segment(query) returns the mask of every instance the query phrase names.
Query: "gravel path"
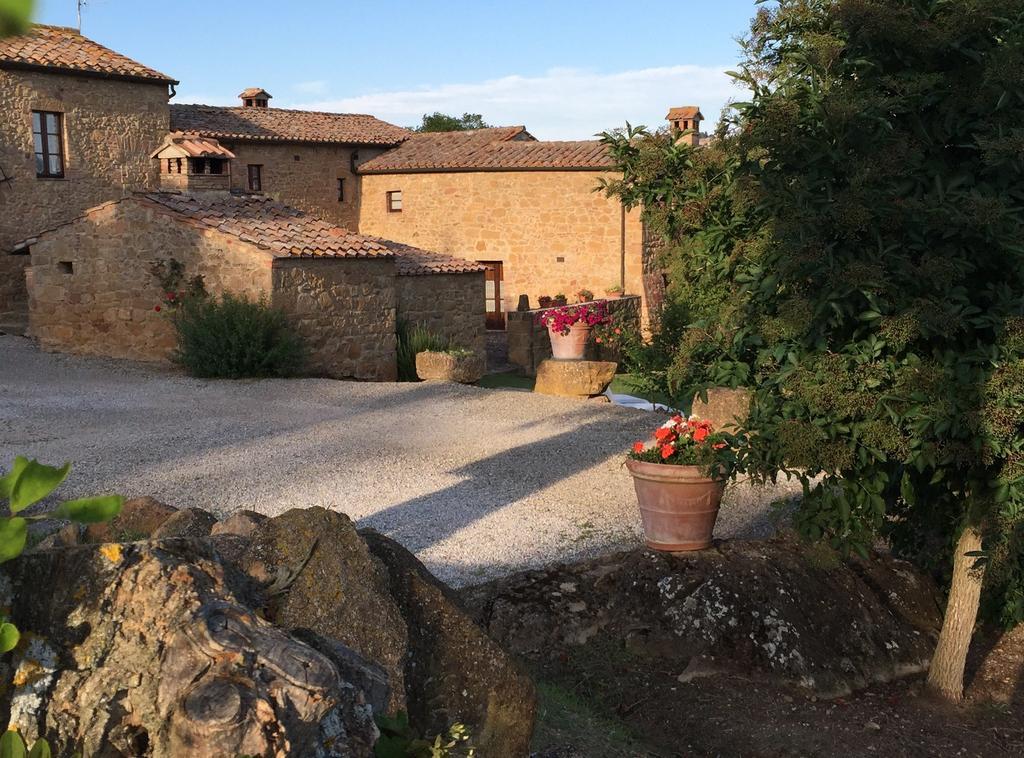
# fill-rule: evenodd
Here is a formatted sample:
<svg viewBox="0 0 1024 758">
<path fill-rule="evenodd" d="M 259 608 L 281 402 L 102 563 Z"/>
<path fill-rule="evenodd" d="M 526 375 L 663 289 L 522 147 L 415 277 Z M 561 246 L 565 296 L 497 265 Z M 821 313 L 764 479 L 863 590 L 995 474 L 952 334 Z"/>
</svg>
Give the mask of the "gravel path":
<svg viewBox="0 0 1024 758">
<path fill-rule="evenodd" d="M 28 339 L 0 335 L 0 470 L 18 453 L 50 463 L 74 461 L 73 473 L 60 492 L 65 496 L 115 491 L 128 496 L 151 495 L 176 507 L 201 506 L 222 517 L 243 507 L 274 515 L 293 507 L 323 506 L 347 513 L 361 525 L 372 526 L 401 541 L 443 579 L 457 585 L 478 582 L 515 569 L 596 553 L 638 541 L 639 525 L 630 477 L 621 466 L 623 449 L 651 430 L 656 419 L 649 413 L 615 406 L 576 402 L 515 391 L 440 384 L 374 384 L 323 380 L 203 381 L 140 364 L 40 352 Z M 718 536 L 762 536 L 772 531 L 768 504 L 787 493 L 738 485 L 728 491 L 717 529 Z"/>
</svg>

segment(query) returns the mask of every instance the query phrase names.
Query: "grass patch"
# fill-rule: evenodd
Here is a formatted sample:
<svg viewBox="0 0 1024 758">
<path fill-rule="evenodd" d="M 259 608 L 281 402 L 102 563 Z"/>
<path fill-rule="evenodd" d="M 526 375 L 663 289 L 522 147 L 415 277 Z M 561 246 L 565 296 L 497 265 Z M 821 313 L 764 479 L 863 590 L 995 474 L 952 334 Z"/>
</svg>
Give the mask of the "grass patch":
<svg viewBox="0 0 1024 758">
<path fill-rule="evenodd" d="M 532 391 L 536 380 L 532 377 L 521 376 L 513 371 L 500 373 L 486 374 L 477 382 L 477 386 L 490 389 L 522 389 Z"/>
<path fill-rule="evenodd" d="M 539 681 L 537 685 L 538 697 L 537 720 L 533 740 L 533 750 L 539 750 L 570 745 L 587 758 L 625 758 L 650 755 L 650 747 L 635 737 L 620 722 L 603 716 L 593 710 L 586 701 L 574 692 L 551 682 Z"/>
</svg>

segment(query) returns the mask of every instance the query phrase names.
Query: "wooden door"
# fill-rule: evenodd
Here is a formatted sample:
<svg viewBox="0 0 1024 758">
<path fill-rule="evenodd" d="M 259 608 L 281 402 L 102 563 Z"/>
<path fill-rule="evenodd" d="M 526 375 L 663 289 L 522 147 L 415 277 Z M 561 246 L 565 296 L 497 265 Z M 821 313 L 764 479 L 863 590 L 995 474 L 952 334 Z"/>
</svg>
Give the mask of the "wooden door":
<svg viewBox="0 0 1024 758">
<path fill-rule="evenodd" d="M 481 261 L 482 265 L 486 266 L 485 281 L 485 300 L 486 328 L 490 330 L 505 330 L 505 321 L 502 306 L 502 283 L 503 275 L 501 262 Z"/>
</svg>

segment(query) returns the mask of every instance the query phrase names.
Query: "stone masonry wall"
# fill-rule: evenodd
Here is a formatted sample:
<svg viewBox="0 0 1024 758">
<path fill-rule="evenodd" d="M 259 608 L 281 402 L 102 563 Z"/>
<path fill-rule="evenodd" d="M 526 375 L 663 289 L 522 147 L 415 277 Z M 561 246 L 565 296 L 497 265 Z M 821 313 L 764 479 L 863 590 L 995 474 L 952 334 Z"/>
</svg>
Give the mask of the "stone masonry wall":
<svg viewBox="0 0 1024 758">
<path fill-rule="evenodd" d="M 283 310 L 307 344 L 310 372 L 336 378 L 351 378 L 364 380 L 393 381 L 397 379 L 395 265 L 393 260 L 347 259 L 303 259 L 276 259 L 273 269 L 273 305 Z"/>
<path fill-rule="evenodd" d="M 396 281 L 398 318 L 413 324 L 421 324 L 430 330 L 449 338 L 454 346 L 467 348 L 483 356 L 486 345 L 484 286 L 483 272 L 475 273 L 420 276 L 399 276 Z"/>
<path fill-rule="evenodd" d="M 508 314 L 507 334 L 509 363 L 517 367 L 519 373 L 528 376 L 535 376 L 540 363 L 552 356 L 551 344 L 547 328 L 537 324 L 537 318 L 542 309 L 527 311 L 519 311 Z M 607 300 L 608 312 L 628 325 L 633 324 L 635 329 L 641 326 L 641 298 L 637 296 L 628 296 L 615 300 Z M 590 341 L 586 349 L 585 358 L 589 360 L 619 361 L 618 355 Z"/>
<path fill-rule="evenodd" d="M 248 164 L 261 164 L 262 193 L 277 200 L 354 231 L 358 231 L 360 199 L 359 178 L 352 173 L 353 152 L 363 159 L 382 152 L 381 150 L 338 145 L 292 144 L 269 144 L 254 142 L 232 142 L 225 139 L 222 144 L 236 154 L 236 159 L 231 162 L 231 188 L 248 192 Z M 345 180 L 344 201 L 338 201 L 337 181 L 340 177 Z"/>
<path fill-rule="evenodd" d="M 173 257 L 185 264 L 186 278 L 201 273 L 211 294 L 228 291 L 257 297 L 271 292 L 271 254 L 229 235 L 178 221 L 171 215 L 130 199 L 101 206 L 81 219 L 45 235 L 31 249 L 30 329 L 44 349 L 140 360 L 167 360 L 175 342 L 173 329 L 165 313 L 153 309 L 163 301 L 163 294 L 150 269 L 154 261 Z"/>
<path fill-rule="evenodd" d="M 10 181 L 0 183 L 0 256 L 10 249 L 15 243 L 78 215 L 86 209 L 137 190 L 156 187 L 157 165 L 149 156 L 167 133 L 169 120 L 166 85 L 107 80 L 40 72 L 0 70 L 0 167 Z M 32 110 L 63 113 L 65 176 L 62 180 L 36 178 L 32 125 Z M 0 268 L 0 312 L 22 309 L 27 301 L 23 275 L 11 279 L 10 265 Z"/>
<path fill-rule="evenodd" d="M 27 312 L 28 300 L 25 282 L 25 270 L 31 261 L 28 255 L 12 255 L 0 252 L 0 329 L 6 324 L 12 324 L 21 320 Z"/>
<path fill-rule="evenodd" d="M 520 294 L 527 294 L 535 306 L 539 295 L 573 294 L 584 287 L 600 296 L 606 288 L 620 281 L 621 205 L 593 191 L 603 173 L 590 171 L 479 172 L 363 175 L 359 231 L 472 260 L 502 262 L 504 279 L 502 289 L 505 312 L 515 311 Z M 626 215 L 626 291 L 632 294 L 643 293 L 642 230 L 638 210 Z M 402 190 L 403 210 L 399 213 L 386 212 L 386 191 Z"/>
</svg>

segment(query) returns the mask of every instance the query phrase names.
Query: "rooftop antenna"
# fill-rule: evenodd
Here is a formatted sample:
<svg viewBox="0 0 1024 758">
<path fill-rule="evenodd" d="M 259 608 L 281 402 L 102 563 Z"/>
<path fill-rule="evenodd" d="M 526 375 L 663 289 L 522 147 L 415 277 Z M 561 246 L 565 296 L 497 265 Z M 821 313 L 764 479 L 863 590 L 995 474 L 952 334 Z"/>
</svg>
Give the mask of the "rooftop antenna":
<svg viewBox="0 0 1024 758">
<path fill-rule="evenodd" d="M 82 9 L 86 4 L 86 0 L 77 0 L 77 22 L 78 32 L 81 33 L 82 25 Z"/>
</svg>

